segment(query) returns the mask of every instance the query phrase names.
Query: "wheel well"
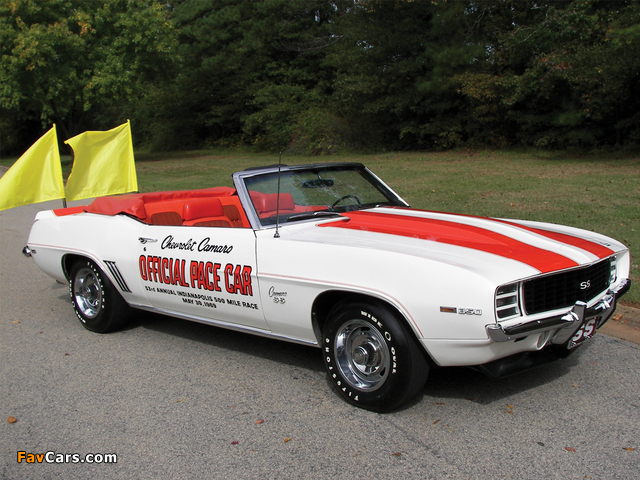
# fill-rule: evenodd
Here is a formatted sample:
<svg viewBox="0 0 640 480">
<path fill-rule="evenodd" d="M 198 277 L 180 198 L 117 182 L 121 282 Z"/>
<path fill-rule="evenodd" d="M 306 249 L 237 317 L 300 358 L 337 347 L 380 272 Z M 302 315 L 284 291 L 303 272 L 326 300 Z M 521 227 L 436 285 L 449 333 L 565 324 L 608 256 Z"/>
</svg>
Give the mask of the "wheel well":
<svg viewBox="0 0 640 480">
<path fill-rule="evenodd" d="M 322 345 L 322 331 L 331 311 L 335 305 L 342 301 L 348 300 L 353 302 L 360 301 L 377 304 L 388 308 L 395 312 L 399 320 L 402 321 L 406 329 L 417 343 L 430 365 L 435 367 L 435 363 L 419 341 L 414 331 L 411 327 L 403 314 L 392 304 L 376 297 L 352 292 L 338 291 L 326 291 L 319 295 L 315 300 L 312 307 L 312 325 L 319 345 Z"/>
<path fill-rule="evenodd" d="M 83 259 L 87 259 L 89 258 L 80 255 L 72 254 L 66 254 L 62 259 L 62 268 L 65 276 L 69 281 L 70 277 L 70 273 L 73 266 L 76 262 Z"/>
</svg>

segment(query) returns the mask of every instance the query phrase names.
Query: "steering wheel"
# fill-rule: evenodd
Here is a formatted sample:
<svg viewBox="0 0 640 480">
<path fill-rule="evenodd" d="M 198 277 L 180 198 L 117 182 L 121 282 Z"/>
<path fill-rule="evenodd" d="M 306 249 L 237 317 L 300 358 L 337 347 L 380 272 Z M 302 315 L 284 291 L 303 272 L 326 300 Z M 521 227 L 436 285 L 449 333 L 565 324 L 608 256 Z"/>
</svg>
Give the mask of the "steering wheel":
<svg viewBox="0 0 640 480">
<path fill-rule="evenodd" d="M 329 208 L 330 212 L 331 211 L 341 202 L 345 200 L 350 198 L 354 200 L 355 200 L 357 206 L 358 206 L 362 205 L 358 197 L 354 195 L 348 194 L 350 195 L 345 195 L 340 198 L 333 203 Z"/>
</svg>

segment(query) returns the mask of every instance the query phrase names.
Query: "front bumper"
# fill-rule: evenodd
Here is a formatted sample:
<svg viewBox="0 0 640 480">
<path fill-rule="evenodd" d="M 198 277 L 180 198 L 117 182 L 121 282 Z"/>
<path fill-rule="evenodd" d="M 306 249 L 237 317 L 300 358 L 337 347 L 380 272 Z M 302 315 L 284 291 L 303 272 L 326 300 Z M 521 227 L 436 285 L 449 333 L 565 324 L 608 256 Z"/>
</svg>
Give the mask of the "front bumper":
<svg viewBox="0 0 640 480">
<path fill-rule="evenodd" d="M 562 314 L 505 327 L 498 323 L 486 325 L 485 329 L 490 339 L 496 342 L 504 342 L 529 336 L 557 330 L 549 342 L 558 345 L 566 343 L 574 335 L 585 319 L 598 317 L 597 329 L 611 317 L 615 309 L 617 300 L 629 290 L 631 283 L 630 279 L 625 279 L 616 287 L 607 291 L 603 297 L 591 308 L 587 308 L 587 304 L 578 300 L 569 312 Z"/>
</svg>

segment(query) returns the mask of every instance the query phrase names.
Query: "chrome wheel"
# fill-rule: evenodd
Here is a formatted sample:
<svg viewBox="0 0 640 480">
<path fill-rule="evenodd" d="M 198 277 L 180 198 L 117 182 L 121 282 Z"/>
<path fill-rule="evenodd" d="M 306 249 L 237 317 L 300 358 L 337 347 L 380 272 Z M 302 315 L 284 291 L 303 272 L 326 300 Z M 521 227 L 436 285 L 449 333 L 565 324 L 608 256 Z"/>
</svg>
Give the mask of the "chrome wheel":
<svg viewBox="0 0 640 480">
<path fill-rule="evenodd" d="M 82 315 L 88 318 L 94 318 L 99 314 L 103 301 L 101 284 L 94 271 L 86 267 L 82 267 L 76 274 L 73 281 L 73 294 L 76 306 Z"/>
<path fill-rule="evenodd" d="M 338 394 L 346 401 L 359 407 L 378 412 L 389 412 L 417 395 L 424 386 L 429 370 L 427 361 L 418 344 L 404 325 L 402 317 L 391 307 L 379 301 L 372 299 L 366 302 L 347 298 L 334 306 L 323 326 L 322 350 L 325 367 L 330 381 Z"/>
<path fill-rule="evenodd" d="M 350 320 L 340 327 L 335 337 L 335 356 L 337 365 L 343 377 L 351 386 L 364 391 L 374 391 L 383 385 L 389 373 L 390 361 L 390 353 L 383 335 L 368 323 L 361 320 Z"/>
<path fill-rule="evenodd" d="M 130 313 L 130 308 L 124 299 L 101 269 L 91 260 L 86 259 L 77 261 L 72 265 L 69 277 L 69 292 L 73 308 L 78 318 L 86 329 L 99 333 L 105 333 L 116 330 L 126 324 Z"/>
</svg>

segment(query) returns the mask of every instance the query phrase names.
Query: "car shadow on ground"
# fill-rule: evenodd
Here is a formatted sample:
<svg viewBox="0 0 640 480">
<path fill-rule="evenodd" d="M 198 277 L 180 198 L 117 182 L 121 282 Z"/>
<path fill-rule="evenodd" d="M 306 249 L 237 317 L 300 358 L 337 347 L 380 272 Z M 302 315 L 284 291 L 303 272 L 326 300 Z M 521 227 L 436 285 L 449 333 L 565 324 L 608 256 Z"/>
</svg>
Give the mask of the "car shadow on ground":
<svg viewBox="0 0 640 480">
<path fill-rule="evenodd" d="M 321 375 L 325 371 L 318 348 L 271 339 L 249 334 L 143 311 L 135 311 L 133 320 L 127 329 L 142 328 L 206 344 L 213 347 L 224 349 L 304 369 Z M 463 399 L 482 404 L 489 404 L 500 401 L 507 397 L 543 386 L 565 375 L 580 363 L 580 353 L 579 349 L 570 357 L 496 380 L 468 367 L 452 367 L 432 369 L 422 394 L 399 410 L 403 410 L 422 401 L 436 401 L 440 399 Z"/>
<path fill-rule="evenodd" d="M 142 328 L 202 343 L 214 347 L 229 350 L 236 352 L 317 372 L 323 372 L 324 369 L 318 348 L 268 338 L 196 322 L 184 320 L 150 312 L 134 310 L 132 321 L 126 329 Z"/>
<path fill-rule="evenodd" d="M 134 331 L 138 329 L 144 329 L 197 342 L 218 348 L 236 352 L 306 370 L 314 375 L 324 375 L 324 366 L 318 348 L 268 338 L 218 327 L 180 319 L 140 310 L 133 310 L 131 321 L 120 332 Z M 485 405 L 501 401 L 505 398 L 540 387 L 553 382 L 569 373 L 573 368 L 580 368 L 581 356 L 585 348 L 593 348 L 588 344 L 579 349 L 569 357 L 522 372 L 495 380 L 478 371 L 468 367 L 449 367 L 432 369 L 421 395 L 399 409 L 401 411 L 423 402 L 438 402 L 444 399 L 453 399 L 466 400 Z M 68 286 L 56 284 L 52 289 L 60 292 L 59 299 L 69 304 Z M 327 387 L 332 388 L 332 383 L 327 380 Z"/>
<path fill-rule="evenodd" d="M 541 387 L 555 381 L 569 373 L 571 369 L 579 367 L 581 351 L 577 351 L 569 357 L 497 379 L 493 379 L 481 372 L 468 367 L 451 367 L 435 369 L 431 371 L 423 392 L 425 398 L 429 398 L 433 400 L 450 398 L 463 399 L 485 405 L 500 401 L 508 397 Z"/>
</svg>

